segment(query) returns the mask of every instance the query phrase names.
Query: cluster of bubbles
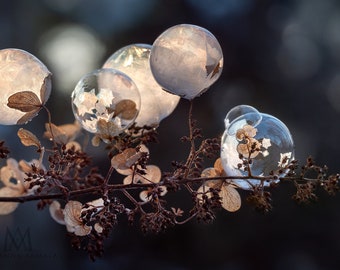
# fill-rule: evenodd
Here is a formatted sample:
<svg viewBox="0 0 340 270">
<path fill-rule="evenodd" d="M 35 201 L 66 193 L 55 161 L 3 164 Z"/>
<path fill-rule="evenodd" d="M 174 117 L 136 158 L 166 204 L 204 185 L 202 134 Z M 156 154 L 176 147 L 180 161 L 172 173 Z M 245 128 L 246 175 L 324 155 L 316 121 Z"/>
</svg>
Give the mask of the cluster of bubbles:
<svg viewBox="0 0 340 270">
<path fill-rule="evenodd" d="M 134 124 L 138 127 L 146 126 L 156 128 L 162 120 L 172 113 L 179 101 L 180 97 L 191 100 L 206 91 L 220 77 L 223 66 L 223 55 L 220 45 L 215 37 L 207 30 L 199 26 L 187 24 L 181 24 L 172 27 L 163 32 L 152 44 L 132 44 L 124 47 L 115 52 L 107 59 L 102 67 L 83 76 L 77 84 L 71 95 L 72 107 L 75 117 L 84 129 L 93 133 L 99 133 L 99 125 L 107 124 L 113 132 L 112 136 L 118 135 Z M 0 51 L 0 85 L 2 89 L 0 112 L 2 116 L 0 124 L 20 124 L 28 121 L 35 116 L 38 109 L 44 105 L 49 96 L 51 88 L 51 74 L 42 62 L 27 52 L 16 49 L 5 49 Z M 12 96 L 18 93 L 22 94 Z"/>
<path fill-rule="evenodd" d="M 221 148 L 221 159 L 223 167 L 227 175 L 240 176 L 266 176 L 273 175 L 273 178 L 263 184 L 267 187 L 271 182 L 275 182 L 274 175 L 281 177 L 285 175 L 287 171 L 287 167 L 294 158 L 294 146 L 292 137 L 288 129 L 283 122 L 271 115 L 260 112 L 253 107 L 246 105 L 239 105 L 230 110 L 226 116 L 225 121 L 225 131 L 222 137 Z M 261 180 L 251 179 L 246 181 L 239 179 L 232 182 L 242 189 L 250 189 L 255 185 L 259 185 Z"/>
<path fill-rule="evenodd" d="M 123 47 L 111 55 L 101 68 L 84 75 L 77 84 L 71 96 L 74 115 L 84 129 L 97 134 L 103 126 L 110 127 L 112 137 L 118 135 L 134 124 L 138 127 L 146 126 L 156 128 L 162 120 L 172 113 L 179 101 L 180 97 L 191 100 L 205 92 L 220 76 L 223 68 L 223 56 L 221 48 L 217 40 L 208 30 L 194 25 L 182 24 L 171 27 L 158 36 L 152 45 L 144 44 L 134 44 Z M 222 164 L 227 175 L 241 176 L 284 175 L 288 164 L 294 157 L 294 147 L 291 135 L 287 127 L 277 118 L 260 112 L 248 105 L 241 105 L 230 110 L 225 119 L 225 131 L 222 138 L 221 157 Z M 0 86 L 2 92 L 0 98 L 0 124 L 8 125 L 25 123 L 33 118 L 48 99 L 51 89 L 51 75 L 46 66 L 35 57 L 27 52 L 17 49 L 2 49 L 0 53 Z M 248 189 L 260 182 L 257 178 L 245 181 L 241 179 L 232 181 L 241 188 Z"/>
<path fill-rule="evenodd" d="M 181 97 L 191 100 L 205 91 L 219 78 L 223 65 L 223 57 L 221 48 L 215 37 L 206 29 L 194 25 L 183 24 L 170 27 L 158 37 L 152 45 L 144 44 L 132 44 L 124 47 L 113 53 L 105 62 L 101 69 L 92 72 L 86 75 L 80 80 L 72 94 L 72 104 L 74 114 L 84 129 L 94 133 L 98 132 L 98 121 L 107 121 L 115 124 L 116 135 L 120 134 L 134 123 L 138 127 L 148 126 L 156 128 L 162 119 L 171 114 L 176 107 Z M 129 118 L 122 119 L 125 110 L 129 111 Z M 106 77 L 104 85 L 98 81 L 102 77 Z"/>
</svg>

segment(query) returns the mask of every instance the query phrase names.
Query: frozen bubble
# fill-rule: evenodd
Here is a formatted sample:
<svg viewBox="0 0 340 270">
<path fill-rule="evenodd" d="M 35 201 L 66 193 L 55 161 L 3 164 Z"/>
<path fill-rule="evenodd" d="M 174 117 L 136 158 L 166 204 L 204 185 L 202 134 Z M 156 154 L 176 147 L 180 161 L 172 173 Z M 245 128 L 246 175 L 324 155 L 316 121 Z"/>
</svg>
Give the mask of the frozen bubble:
<svg viewBox="0 0 340 270">
<path fill-rule="evenodd" d="M 128 75 L 134 82 L 137 86 L 141 97 L 141 109 L 135 121 L 136 125 L 140 127 L 146 126 L 157 127 L 160 121 L 172 113 L 179 101 L 179 97 L 164 91 L 154 79 L 151 72 L 149 59 L 150 57 L 151 45 L 145 44 L 131 44 L 120 49 L 110 56 L 104 64 L 102 68 L 113 68 L 121 71 Z"/>
<path fill-rule="evenodd" d="M 224 121 L 225 123 L 225 128 L 228 129 L 228 134 L 230 135 L 234 135 L 238 129 L 242 126 L 247 124 L 255 127 L 262 119 L 262 115 L 259 113 L 257 109 L 248 105 L 239 105 L 230 110 L 227 114 Z"/>
<path fill-rule="evenodd" d="M 51 88 L 51 74 L 44 64 L 41 61 L 31 54 L 23 50 L 11 48 L 7 49 L 0 50 L 0 87 L 1 91 L 0 100 L 0 124 L 5 125 L 24 124 L 38 114 L 39 108 L 35 108 L 31 106 L 31 111 L 29 106 L 25 108 L 23 106 L 19 107 L 9 107 L 9 98 L 16 94 L 24 92 L 28 94 L 26 100 L 24 100 L 18 96 L 21 102 L 27 101 L 29 104 L 21 104 L 24 105 L 34 105 L 29 102 L 40 102 L 43 106 L 50 96 Z"/>
<path fill-rule="evenodd" d="M 87 74 L 81 78 L 71 95 L 72 101 L 72 106 L 75 117 L 79 121 L 83 128 L 90 132 L 95 133 L 99 133 L 98 126 L 99 123 L 110 123 L 111 136 L 116 136 L 133 124 L 134 121 L 138 114 L 140 107 L 140 96 L 137 87 L 131 79 L 125 74 L 117 70 L 111 69 L 99 69 Z"/>
<path fill-rule="evenodd" d="M 252 162 L 249 165 L 252 176 L 268 176 L 273 173 L 279 176 L 284 176 L 287 170 L 286 167 L 294 158 L 294 146 L 292 137 L 288 129 L 283 122 L 273 116 L 258 112 L 255 108 L 253 112 L 249 105 L 248 107 L 243 107 L 245 114 L 239 114 L 226 129 L 222 137 L 221 154 L 221 159 L 223 167 L 228 176 L 247 176 L 248 172 L 243 164 L 244 160 L 249 161 L 251 158 Z M 250 179 L 249 182 L 241 180 L 232 180 L 236 185 L 244 189 L 250 189 L 253 185 L 260 184 L 260 180 Z M 238 107 L 230 111 L 227 115 L 234 115 L 235 111 L 241 112 Z M 268 186 L 270 183 L 266 181 L 265 185 Z M 246 121 L 247 119 L 251 119 L 252 121 Z M 259 120 L 254 122 L 252 119 Z M 233 129 L 232 133 L 229 129 Z"/>
<path fill-rule="evenodd" d="M 212 33 L 205 29 L 196 25 L 182 24 L 171 27 L 161 34 L 155 41 L 151 50 L 150 61 L 151 70 L 153 75 L 156 80 L 165 90 L 169 92 L 190 100 L 200 95 L 204 92 L 220 77 L 223 66 L 223 54 L 219 43 Z"/>
</svg>

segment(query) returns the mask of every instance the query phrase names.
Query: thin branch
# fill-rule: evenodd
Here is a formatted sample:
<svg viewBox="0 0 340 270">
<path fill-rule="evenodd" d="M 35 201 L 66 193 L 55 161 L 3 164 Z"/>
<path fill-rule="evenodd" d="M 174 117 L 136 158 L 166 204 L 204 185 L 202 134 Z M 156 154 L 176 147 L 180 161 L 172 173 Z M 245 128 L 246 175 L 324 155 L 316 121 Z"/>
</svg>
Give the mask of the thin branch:
<svg viewBox="0 0 340 270">
<path fill-rule="evenodd" d="M 170 187 L 173 183 L 186 185 L 187 184 L 201 183 L 206 181 L 223 180 L 243 180 L 247 181 L 249 180 L 272 181 L 276 180 L 284 181 L 299 182 L 304 181 L 302 182 L 312 181 L 316 182 L 321 180 L 314 178 L 308 178 L 300 176 L 284 177 L 278 177 L 277 179 L 273 179 L 273 176 L 252 176 L 250 179 L 249 176 L 219 176 L 215 177 L 206 177 L 188 178 L 184 178 L 179 180 L 175 179 L 171 180 L 172 183 L 163 180 L 158 183 L 141 183 L 133 184 L 135 183 L 127 184 L 107 184 L 106 187 L 107 191 L 114 191 L 131 190 L 153 188 L 157 186 L 165 186 Z M 66 195 L 65 193 L 41 194 L 27 195 L 15 197 L 0 197 L 0 202 L 19 202 L 21 203 L 30 201 L 45 200 L 57 199 L 66 200 L 79 196 L 94 194 L 103 190 L 103 186 L 97 186 L 93 187 L 70 191 Z"/>
</svg>

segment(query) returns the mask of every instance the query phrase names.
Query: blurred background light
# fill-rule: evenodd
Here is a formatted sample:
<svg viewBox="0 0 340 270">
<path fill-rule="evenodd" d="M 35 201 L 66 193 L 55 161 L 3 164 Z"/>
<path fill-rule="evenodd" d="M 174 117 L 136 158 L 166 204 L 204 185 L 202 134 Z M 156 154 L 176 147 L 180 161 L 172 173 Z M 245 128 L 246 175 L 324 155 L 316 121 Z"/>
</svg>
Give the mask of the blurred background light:
<svg viewBox="0 0 340 270">
<path fill-rule="evenodd" d="M 311 77 L 317 73 L 320 65 L 320 57 L 319 50 L 315 42 L 309 37 L 304 35 L 302 30 L 298 24 L 290 24 L 285 27 L 282 38 L 283 38 L 282 44 L 278 51 L 277 58 L 277 62 L 280 69 L 284 76 L 288 79 L 299 79 L 297 80 L 307 79 Z"/>
<path fill-rule="evenodd" d="M 63 24 L 50 29 L 50 30 L 43 34 L 39 42 L 39 53 L 53 74 L 54 82 L 55 83 L 54 90 L 61 91 L 68 95 L 70 95 L 79 79 L 85 74 L 100 67 L 103 56 L 105 54 L 106 50 L 105 46 L 95 34 L 87 28 L 79 25 Z"/>
</svg>

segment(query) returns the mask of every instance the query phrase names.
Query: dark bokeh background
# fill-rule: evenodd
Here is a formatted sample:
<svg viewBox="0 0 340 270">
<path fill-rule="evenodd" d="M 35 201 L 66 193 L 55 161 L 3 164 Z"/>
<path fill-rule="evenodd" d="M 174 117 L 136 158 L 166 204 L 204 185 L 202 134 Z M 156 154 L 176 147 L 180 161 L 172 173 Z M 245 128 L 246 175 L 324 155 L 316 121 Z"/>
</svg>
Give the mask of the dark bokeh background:
<svg viewBox="0 0 340 270">
<path fill-rule="evenodd" d="M 225 64 L 223 74 L 207 93 L 195 100 L 194 115 L 199 121 L 205 135 L 212 137 L 223 133 L 223 120 L 226 113 L 235 105 L 248 104 L 279 118 L 289 127 L 296 143 L 296 159 L 303 161 L 311 154 L 319 164 L 328 164 L 332 173 L 340 169 L 339 161 L 340 71 L 340 2 L 335 0 L 254 1 L 250 0 L 187 0 L 183 1 L 131 0 L 0 0 L 0 49 L 14 47 L 27 50 L 42 60 L 53 73 L 53 93 L 47 105 L 51 109 L 54 123 L 61 124 L 73 121 L 70 103 L 70 94 L 79 78 L 84 74 L 100 67 L 106 58 L 122 46 L 134 43 L 152 43 L 158 35 L 170 26 L 181 23 L 197 24 L 210 30 L 219 40 L 224 53 Z M 91 264 L 85 253 L 72 251 L 64 229 L 49 217 L 48 211 L 37 212 L 34 202 L 23 205 L 12 215 L 0 217 L 0 269 L 7 269 L 121 269 L 224 269 L 237 270 L 260 269 L 293 270 L 340 269 L 340 213 L 339 208 L 340 196 L 331 198 L 322 194 L 318 203 L 300 207 L 290 200 L 293 189 L 287 185 L 273 191 L 274 207 L 272 213 L 265 215 L 257 213 L 246 202 L 238 213 L 217 212 L 217 221 L 210 225 L 204 225 L 194 222 L 171 229 L 159 235 L 144 235 L 136 228 L 127 227 L 124 221 L 116 229 L 107 243 L 104 257 Z M 160 165 L 163 170 L 170 170 L 170 161 L 185 159 L 187 147 L 180 144 L 178 139 L 187 133 L 186 118 L 189 103 L 182 100 L 175 112 L 163 121 L 159 129 L 160 144 L 151 147 L 152 162 Z M 33 252 L 24 255 L 22 251 L 4 254 L 6 231 L 29 231 Z M 15 135 L 18 127 L 0 127 L 0 138 L 6 140 L 12 151 L 12 157 L 30 159 L 35 151 L 22 147 Z M 25 127 L 41 136 L 46 116 L 43 112 Z M 105 168 L 105 153 L 101 150 L 92 152 L 99 166 Z M 182 199 L 172 199 L 177 207 L 186 203 Z"/>
</svg>

